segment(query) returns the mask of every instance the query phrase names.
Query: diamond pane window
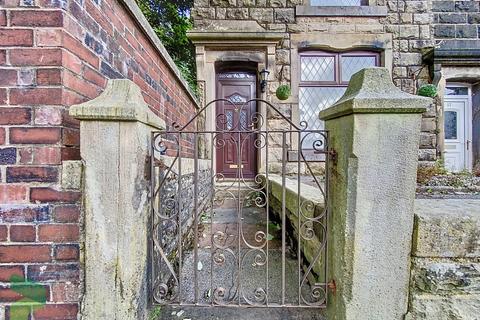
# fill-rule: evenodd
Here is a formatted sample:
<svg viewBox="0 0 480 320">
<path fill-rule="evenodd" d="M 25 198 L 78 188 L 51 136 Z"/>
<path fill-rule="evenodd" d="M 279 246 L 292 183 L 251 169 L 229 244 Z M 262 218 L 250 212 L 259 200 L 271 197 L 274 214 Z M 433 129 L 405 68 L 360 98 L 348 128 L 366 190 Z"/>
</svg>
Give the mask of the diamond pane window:
<svg viewBox="0 0 480 320">
<path fill-rule="evenodd" d="M 341 69 L 341 74 L 342 82 L 348 82 L 352 75 L 364 68 L 368 67 L 377 66 L 376 60 L 376 56 L 342 56 L 340 61 Z"/>
<path fill-rule="evenodd" d="M 360 0 L 310 0 L 310 5 L 313 6 L 360 6 L 362 5 L 362 1 Z"/>
<path fill-rule="evenodd" d="M 335 81 L 335 58 L 332 56 L 305 56 L 301 58 L 301 81 Z"/>
<path fill-rule="evenodd" d="M 344 93 L 347 87 L 300 87 L 299 98 L 300 119 L 307 122 L 310 129 L 323 129 L 323 121 L 319 120 L 319 112 L 335 103 Z"/>
<path fill-rule="evenodd" d="M 368 52 L 361 51 L 357 52 L 337 53 L 315 52 L 307 52 L 300 55 L 301 74 L 300 78 L 299 99 L 299 103 L 300 121 L 306 121 L 309 129 L 323 129 L 323 122 L 318 119 L 319 112 L 335 103 L 345 92 L 349 81 L 352 75 L 365 67 L 378 66 L 379 62 L 379 54 L 372 52 Z M 311 141 L 305 141 L 307 147 Z"/>
</svg>

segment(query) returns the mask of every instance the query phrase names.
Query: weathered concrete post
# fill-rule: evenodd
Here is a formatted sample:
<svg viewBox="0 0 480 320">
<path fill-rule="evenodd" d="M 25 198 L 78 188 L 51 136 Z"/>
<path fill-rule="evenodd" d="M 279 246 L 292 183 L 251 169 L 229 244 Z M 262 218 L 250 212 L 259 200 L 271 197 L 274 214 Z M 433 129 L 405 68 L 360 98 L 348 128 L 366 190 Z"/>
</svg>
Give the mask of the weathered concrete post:
<svg viewBox="0 0 480 320">
<path fill-rule="evenodd" d="M 81 155 L 85 168 L 84 212 L 85 216 L 85 295 L 83 303 L 83 319 L 93 320 L 104 319 L 146 319 L 147 295 L 147 237 L 149 208 L 148 185 L 145 175 L 147 156 L 149 152 L 151 131 L 164 128 L 164 122 L 151 112 L 144 101 L 140 89 L 130 80 L 110 80 L 103 94 L 93 100 L 70 108 L 70 114 L 81 121 Z"/>
<path fill-rule="evenodd" d="M 407 311 L 411 242 L 413 226 L 415 186 L 421 117 L 431 99 L 406 94 L 393 85 L 389 71 L 385 68 L 366 68 L 354 75 L 345 94 L 336 104 L 320 113 L 320 118 L 326 121 L 326 128 L 331 134 L 331 146 L 337 153 L 337 159 L 331 163 L 331 180 L 329 196 L 330 215 L 328 241 L 329 279 L 336 282 L 336 293 L 330 291 L 327 312 L 329 320 L 401 320 Z"/>
</svg>

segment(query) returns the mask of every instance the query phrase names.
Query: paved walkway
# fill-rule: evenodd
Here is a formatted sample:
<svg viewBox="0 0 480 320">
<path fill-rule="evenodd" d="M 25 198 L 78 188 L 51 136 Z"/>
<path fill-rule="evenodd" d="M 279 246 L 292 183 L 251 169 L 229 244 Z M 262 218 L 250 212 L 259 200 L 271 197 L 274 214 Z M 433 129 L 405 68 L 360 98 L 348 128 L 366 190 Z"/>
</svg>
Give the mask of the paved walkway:
<svg viewBox="0 0 480 320">
<path fill-rule="evenodd" d="M 268 278 L 268 303 L 280 305 L 282 298 L 282 266 L 281 233 L 273 222 L 269 221 L 268 264 L 267 268 L 265 239 L 259 232 L 267 232 L 267 214 L 265 209 L 252 206 L 242 208 L 242 218 L 241 229 L 243 234 L 240 253 L 241 259 L 240 276 L 238 272 L 238 211 L 236 202 L 227 199 L 222 205 L 215 208 L 211 224 L 209 217 L 203 219 L 204 223 L 199 226 L 199 234 L 198 263 L 194 264 L 194 250 L 186 251 L 182 269 L 182 300 L 187 303 L 193 303 L 195 294 L 194 277 L 197 268 L 198 290 L 198 303 L 203 304 L 210 304 L 216 288 L 221 288 L 225 289 L 223 297 L 218 297 L 219 302 L 227 304 L 240 304 L 248 306 L 247 300 L 255 303 L 255 296 L 260 297 L 258 301 L 264 301 L 265 296 L 259 287 L 266 291 Z M 161 319 L 273 319 L 323 319 L 323 310 L 319 309 L 301 308 L 229 307 L 218 306 L 212 307 L 203 307 L 169 306 L 162 308 Z M 285 264 L 286 271 L 285 282 L 285 304 L 298 304 L 298 261 L 291 248 L 287 248 Z M 218 250 L 216 255 L 211 242 L 212 234 L 220 233 L 225 233 L 225 237 L 217 241 L 217 246 L 221 245 L 226 250 Z M 241 283 L 240 298 L 238 293 L 238 275 Z M 308 288 L 302 288 L 304 296 L 308 296 Z M 252 246 L 263 247 L 262 250 L 253 249 L 246 244 Z M 216 258 L 224 261 L 220 263 L 215 263 Z"/>
</svg>

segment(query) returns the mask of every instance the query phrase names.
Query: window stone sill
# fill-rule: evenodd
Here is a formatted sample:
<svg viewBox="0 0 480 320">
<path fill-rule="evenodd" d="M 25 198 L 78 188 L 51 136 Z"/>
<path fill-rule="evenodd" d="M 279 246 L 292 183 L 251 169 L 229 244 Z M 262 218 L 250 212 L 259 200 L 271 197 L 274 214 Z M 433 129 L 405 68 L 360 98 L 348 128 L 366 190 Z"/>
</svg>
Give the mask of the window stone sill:
<svg viewBox="0 0 480 320">
<path fill-rule="evenodd" d="M 388 11 L 386 6 L 353 6 L 349 7 L 341 6 L 333 6 L 329 7 L 323 6 L 296 6 L 296 16 L 357 16 L 368 16 L 383 17 L 387 16 Z"/>
</svg>

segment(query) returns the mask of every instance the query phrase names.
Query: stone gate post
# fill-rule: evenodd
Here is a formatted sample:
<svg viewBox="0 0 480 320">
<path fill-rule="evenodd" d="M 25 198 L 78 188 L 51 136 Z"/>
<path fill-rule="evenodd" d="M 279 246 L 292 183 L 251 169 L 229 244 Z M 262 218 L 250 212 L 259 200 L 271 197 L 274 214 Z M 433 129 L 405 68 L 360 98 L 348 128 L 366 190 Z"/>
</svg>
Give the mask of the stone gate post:
<svg viewBox="0 0 480 320">
<path fill-rule="evenodd" d="M 85 246 L 84 254 L 85 272 L 85 294 L 82 306 L 83 319 L 91 320 L 106 319 L 146 319 L 147 295 L 147 238 L 149 207 L 148 182 L 146 176 L 146 159 L 149 152 L 151 131 L 165 128 L 164 122 L 150 111 L 143 98 L 139 87 L 129 80 L 110 80 L 104 92 L 96 99 L 70 108 L 70 115 L 81 120 L 81 155 L 85 168 L 84 198 Z"/>
<path fill-rule="evenodd" d="M 385 68 L 366 68 L 354 75 L 345 94 L 336 104 L 320 113 L 320 119 L 325 120 L 326 129 L 330 131 L 331 140 L 330 145 L 337 153 L 337 159 L 331 162 L 331 186 L 328 199 L 330 208 L 328 242 L 328 280 L 335 280 L 336 290 L 329 292 L 327 311 L 329 320 L 401 320 L 407 311 L 410 258 L 414 211 L 413 211 L 421 118 L 421 114 L 431 102 L 430 99 L 404 93 L 392 83 L 389 71 Z"/>
</svg>

